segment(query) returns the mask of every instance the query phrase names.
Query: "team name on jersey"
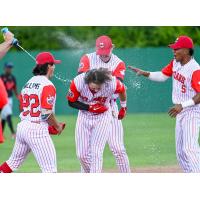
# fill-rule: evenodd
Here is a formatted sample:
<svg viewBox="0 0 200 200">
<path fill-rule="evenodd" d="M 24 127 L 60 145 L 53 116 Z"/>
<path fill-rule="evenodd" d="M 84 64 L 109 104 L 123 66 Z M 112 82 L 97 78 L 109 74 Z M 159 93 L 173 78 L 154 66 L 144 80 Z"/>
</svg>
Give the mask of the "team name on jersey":
<svg viewBox="0 0 200 200">
<path fill-rule="evenodd" d="M 35 89 L 39 89 L 39 88 L 41 84 L 39 83 L 35 83 L 29 82 L 28 84 L 27 82 L 23 88 L 26 89 L 24 88 Z"/>
<path fill-rule="evenodd" d="M 101 103 L 105 103 L 107 99 L 107 97 L 96 97 L 91 100 L 94 101 Z M 88 98 L 83 96 L 80 96 L 80 98 L 84 101 L 88 102 Z"/>
<path fill-rule="evenodd" d="M 107 97 L 97 97 L 92 100 L 102 103 L 105 103 L 107 99 Z"/>
<path fill-rule="evenodd" d="M 183 75 L 175 71 L 174 70 L 173 75 L 174 79 L 182 83 L 183 85 L 186 79 Z"/>
</svg>

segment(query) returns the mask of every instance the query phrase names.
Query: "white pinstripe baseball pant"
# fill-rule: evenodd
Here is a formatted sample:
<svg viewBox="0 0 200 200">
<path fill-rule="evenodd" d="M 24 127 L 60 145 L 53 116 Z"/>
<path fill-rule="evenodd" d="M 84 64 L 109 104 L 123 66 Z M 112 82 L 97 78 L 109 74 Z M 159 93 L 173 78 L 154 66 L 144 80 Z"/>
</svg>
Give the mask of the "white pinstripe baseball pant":
<svg viewBox="0 0 200 200">
<path fill-rule="evenodd" d="M 32 151 L 39 165 L 42 172 L 57 172 L 56 153 L 52 140 L 48 132 L 48 129 L 46 123 L 45 125 L 41 124 L 34 123 L 24 120 L 19 123 L 17 127 L 16 139 L 14 147 L 11 155 L 8 161 L 6 161 L 6 162 L 13 171 L 17 169 L 18 169 L 25 159 L 28 154 L 28 153 Z"/>
<path fill-rule="evenodd" d="M 176 119 L 176 152 L 178 161 L 184 172 L 200 172 L 200 149 L 198 141 L 200 128 L 200 113 L 192 110 L 190 110 L 179 114 Z"/>
<path fill-rule="evenodd" d="M 78 116 L 77 120 L 75 133 L 76 147 L 77 156 L 80 161 L 82 169 L 82 172 L 91 173 L 98 173 L 102 171 L 103 159 L 103 153 L 108 137 L 110 127 L 111 119 L 111 114 L 109 110 L 105 113 L 97 115 L 89 116 L 86 114 L 82 114 L 80 110 Z"/>
<path fill-rule="evenodd" d="M 129 161 L 124 144 L 124 133 L 123 129 L 122 122 L 121 120 L 118 120 L 118 107 L 116 102 L 112 102 L 112 110 L 116 113 L 116 117 L 112 117 L 112 119 L 109 136 L 108 138 L 108 142 L 110 149 L 115 157 L 117 166 L 118 166 L 119 171 L 123 173 L 127 173 L 131 172 L 129 164 Z"/>
</svg>

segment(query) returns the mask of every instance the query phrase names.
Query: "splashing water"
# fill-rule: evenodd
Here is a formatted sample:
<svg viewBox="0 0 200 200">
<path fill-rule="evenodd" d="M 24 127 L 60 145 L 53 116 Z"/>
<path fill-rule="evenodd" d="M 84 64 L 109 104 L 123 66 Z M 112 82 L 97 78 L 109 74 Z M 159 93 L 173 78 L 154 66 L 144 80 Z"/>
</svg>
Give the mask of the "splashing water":
<svg viewBox="0 0 200 200">
<path fill-rule="evenodd" d="M 85 49 L 92 48 L 90 47 L 92 46 L 87 43 L 83 43 L 72 37 L 65 34 L 64 32 L 58 31 L 57 33 L 56 31 L 57 38 L 61 41 L 62 41 L 65 46 L 68 47 L 78 49 Z"/>
<path fill-rule="evenodd" d="M 141 89 L 142 85 L 140 80 L 137 80 L 138 78 L 134 76 L 134 74 L 130 71 L 127 70 L 126 75 L 127 78 L 128 76 L 127 80 L 128 86 L 127 84 L 127 89 L 128 89 L 132 88 L 137 90 Z"/>
<path fill-rule="evenodd" d="M 133 79 L 129 79 L 128 81 L 128 85 L 132 88 L 133 88 L 137 90 L 137 89 L 141 89 L 141 82 L 138 81 Z M 129 88 L 129 87 L 128 86 L 128 88 Z"/>
<path fill-rule="evenodd" d="M 68 87 L 71 82 L 71 80 L 70 80 L 65 77 L 59 72 L 55 73 L 54 72 L 54 76 L 55 78 L 63 83 L 65 87 Z"/>
</svg>

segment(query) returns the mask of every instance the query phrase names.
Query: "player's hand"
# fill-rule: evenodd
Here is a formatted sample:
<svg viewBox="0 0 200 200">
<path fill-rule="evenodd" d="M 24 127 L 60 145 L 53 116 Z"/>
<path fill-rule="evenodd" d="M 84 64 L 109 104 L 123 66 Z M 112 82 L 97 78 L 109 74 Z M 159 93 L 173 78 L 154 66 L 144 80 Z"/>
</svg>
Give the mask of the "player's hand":
<svg viewBox="0 0 200 200">
<path fill-rule="evenodd" d="M 5 41 L 7 42 L 11 42 L 11 44 L 14 38 L 14 34 L 11 32 L 9 31 L 4 34 L 3 35 Z"/>
<path fill-rule="evenodd" d="M 136 73 L 136 75 L 141 76 L 139 75 L 147 76 L 148 74 L 149 73 L 145 71 L 138 68 L 132 66 L 128 66 L 128 68 L 132 70 L 132 71 Z"/>
<path fill-rule="evenodd" d="M 60 135 L 61 133 L 64 129 L 66 125 L 65 123 L 58 123 L 56 127 L 52 126 L 50 126 L 48 127 L 49 133 L 49 134 L 54 135 Z"/>
<path fill-rule="evenodd" d="M 176 117 L 178 113 L 179 114 L 183 109 L 183 108 L 181 104 L 175 104 L 173 107 L 172 106 L 168 112 L 169 116 L 172 117 Z"/>
<path fill-rule="evenodd" d="M 97 113 L 98 114 L 103 113 L 108 110 L 108 108 L 102 104 L 98 103 L 97 104 L 91 105 L 89 106 L 89 110 L 88 111 L 93 113 Z"/>
<path fill-rule="evenodd" d="M 126 115 L 127 107 L 122 107 L 119 112 L 118 117 L 119 120 L 123 119 Z"/>
</svg>

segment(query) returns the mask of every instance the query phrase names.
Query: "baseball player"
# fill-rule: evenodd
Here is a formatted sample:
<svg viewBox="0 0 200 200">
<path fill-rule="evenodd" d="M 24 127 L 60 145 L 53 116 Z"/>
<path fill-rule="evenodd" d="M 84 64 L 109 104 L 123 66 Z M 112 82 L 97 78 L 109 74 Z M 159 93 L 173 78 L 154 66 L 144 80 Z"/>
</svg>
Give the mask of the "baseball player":
<svg viewBox="0 0 200 200">
<path fill-rule="evenodd" d="M 19 168 L 22 163 L 25 159 L 29 152 L 32 151 L 39 165 L 42 172 L 57 172 L 56 155 L 55 149 L 48 130 L 48 125 L 52 126 L 60 133 L 63 128 L 57 121 L 55 117 L 54 112 L 56 97 L 56 89 L 53 84 L 49 79 L 53 76 L 55 65 L 60 63 L 60 60 L 56 60 L 51 53 L 47 52 L 42 52 L 37 55 L 36 60 L 36 66 L 33 70 L 34 76 L 25 84 L 21 92 L 21 103 L 22 111 L 20 114 L 21 122 L 17 126 L 16 140 L 13 151 L 9 159 L 0 166 L 0 171 L 4 173 L 9 173 Z"/>
<path fill-rule="evenodd" d="M 14 92 L 18 100 L 19 98 L 19 96 L 17 90 L 17 85 L 15 76 L 12 73 L 13 63 L 9 62 L 6 62 L 4 66 L 4 74 L 0 74 L 2 75 L 0 76 L 2 79 L 6 88 L 8 96 L 8 103 L 2 110 L 1 116 L 2 120 L 2 125 L 3 131 L 5 126 L 6 120 L 10 129 L 13 140 L 15 137 L 15 132 L 13 127 L 12 118 L 11 120 L 12 114 L 13 98 L 12 100 L 13 92 Z"/>
<path fill-rule="evenodd" d="M 99 37 L 98 37 L 96 41 L 96 52 L 91 53 L 83 56 L 80 61 L 80 65 L 78 71 L 79 74 L 85 72 L 86 72 L 91 69 L 105 68 L 111 71 L 112 71 L 112 75 L 114 76 L 122 82 L 123 82 L 126 68 L 124 62 L 115 55 L 112 52 L 114 46 L 110 37 L 104 35 Z M 124 173 L 129 172 L 131 172 L 129 164 L 129 160 L 125 149 L 123 135 L 124 137 L 122 122 L 117 118 L 118 112 L 118 107 L 116 101 L 118 97 L 119 96 L 115 94 L 111 100 L 112 110 L 112 120 L 110 129 L 110 133 L 108 139 L 108 143 L 111 150 L 116 159 L 116 163 L 120 172 Z"/>
<path fill-rule="evenodd" d="M 79 109 L 79 112 L 76 124 L 75 136 L 77 157 L 79 158 L 82 168 L 82 172 L 91 173 L 96 173 L 102 171 L 103 156 L 103 152 L 106 142 L 108 141 L 110 125 L 112 120 L 112 113 L 110 102 L 113 94 L 118 94 L 121 102 L 121 108 L 117 119 L 123 119 L 126 114 L 126 90 L 124 84 L 122 83 L 113 76 L 111 74 L 107 69 L 100 68 L 98 69 L 93 69 L 85 73 L 80 74 L 72 81 L 67 97 L 69 105 L 74 108 Z"/>
<path fill-rule="evenodd" d="M 173 49 L 174 59 L 165 67 L 161 71 L 157 72 L 149 72 L 133 67 L 128 67 L 140 75 L 142 75 L 153 81 L 160 81 L 158 82 L 166 81 L 170 77 L 172 77 L 173 83 L 172 100 L 174 105 L 169 111 L 169 115 L 172 117 L 176 117 L 176 151 L 177 159 L 184 172 L 200 172 L 200 149 L 198 141 L 200 124 L 200 67 L 193 57 L 194 49 L 193 51 L 194 46 L 191 38 L 187 36 L 180 36 L 174 43 L 169 45 L 170 48 Z"/>
</svg>

